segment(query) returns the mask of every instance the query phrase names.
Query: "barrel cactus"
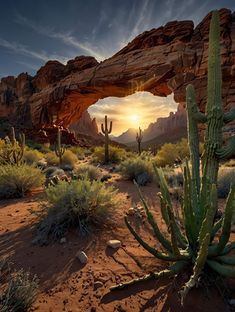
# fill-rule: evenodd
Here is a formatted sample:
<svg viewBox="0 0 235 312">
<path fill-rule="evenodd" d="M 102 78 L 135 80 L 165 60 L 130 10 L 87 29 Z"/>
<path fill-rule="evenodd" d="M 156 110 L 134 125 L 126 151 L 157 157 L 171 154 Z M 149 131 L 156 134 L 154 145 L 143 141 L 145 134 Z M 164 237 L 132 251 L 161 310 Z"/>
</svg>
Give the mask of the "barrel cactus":
<svg viewBox="0 0 235 312">
<path fill-rule="evenodd" d="M 208 90 L 206 110 L 205 115 L 199 111 L 196 104 L 196 98 L 193 86 L 189 84 L 186 89 L 186 95 L 188 122 L 188 138 L 191 166 L 186 162 L 184 169 L 184 194 L 182 204 L 182 225 L 174 214 L 170 194 L 162 169 L 153 167 L 159 182 L 161 192 L 159 193 L 162 217 L 166 224 L 169 235 L 165 237 L 154 218 L 137 184 L 137 187 L 148 221 L 152 228 L 154 235 L 160 243 L 165 252 L 161 252 L 143 240 L 125 217 L 125 222 L 128 228 L 140 245 L 157 258 L 173 263 L 168 269 L 146 275 L 141 278 L 136 279 L 113 286 L 111 289 L 121 289 L 129 285 L 153 278 L 157 279 L 172 276 L 191 268 L 192 274 L 181 291 L 182 304 L 189 290 L 197 284 L 202 273 L 206 273 L 210 270 L 224 277 L 235 277 L 235 256 L 229 256 L 230 252 L 235 249 L 235 242 L 229 242 L 232 216 L 235 206 L 235 185 L 232 185 L 226 202 L 223 216 L 217 222 L 215 217 L 218 210 L 217 179 L 219 163 L 222 158 L 230 157 L 235 151 L 235 137 L 230 138 L 226 146 L 223 146 L 222 128 L 224 124 L 235 119 L 234 109 L 227 113 L 223 113 L 222 98 L 221 94 L 222 80 L 220 58 L 220 35 L 219 12 L 214 10 L 210 24 L 209 41 Z M 199 151 L 199 136 L 198 123 L 206 123 L 204 150 L 201 161 Z"/>
</svg>

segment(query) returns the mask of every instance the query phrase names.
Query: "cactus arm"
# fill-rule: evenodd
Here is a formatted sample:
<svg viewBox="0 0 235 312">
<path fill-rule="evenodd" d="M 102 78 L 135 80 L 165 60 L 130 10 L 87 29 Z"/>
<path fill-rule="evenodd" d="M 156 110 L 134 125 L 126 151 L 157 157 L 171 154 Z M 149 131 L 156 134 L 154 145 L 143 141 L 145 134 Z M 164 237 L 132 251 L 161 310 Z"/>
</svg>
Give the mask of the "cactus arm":
<svg viewBox="0 0 235 312">
<path fill-rule="evenodd" d="M 232 136 L 228 141 L 227 145 L 223 147 L 216 151 L 216 156 L 220 159 L 226 159 L 230 158 L 235 155 L 235 136 Z"/>
<path fill-rule="evenodd" d="M 193 270 L 193 274 L 190 279 L 185 285 L 180 293 L 181 295 L 181 304 L 183 305 L 184 300 L 189 290 L 195 286 L 198 280 L 198 278 L 203 269 L 207 259 L 208 246 L 210 241 L 210 235 L 211 234 L 207 233 L 203 240 L 198 253 Z"/>
<path fill-rule="evenodd" d="M 215 258 L 215 260 L 222 263 L 222 264 L 231 265 L 235 265 L 235 256 L 219 256 Z"/>
<path fill-rule="evenodd" d="M 214 238 L 217 233 L 220 229 L 222 225 L 223 221 L 223 217 L 221 218 L 219 219 L 221 220 L 219 220 L 214 224 L 211 235 L 211 240 L 212 242 Z"/>
<path fill-rule="evenodd" d="M 224 116 L 223 120 L 225 124 L 230 122 L 234 120 L 235 118 L 235 108 L 232 108 L 229 112 L 225 113 Z"/>
<path fill-rule="evenodd" d="M 111 134 L 112 130 L 112 121 L 110 121 L 110 125 L 108 133 Z"/>
<path fill-rule="evenodd" d="M 140 198 L 143 204 L 147 217 L 147 219 L 153 230 L 155 235 L 158 240 L 167 251 L 171 253 L 172 251 L 172 247 L 170 241 L 165 238 L 162 234 L 151 212 L 150 211 L 148 206 L 145 200 L 138 184 L 137 184 L 135 180 L 134 183 L 136 187 Z"/>
<path fill-rule="evenodd" d="M 219 161 L 215 154 L 216 150 L 221 148 L 222 144 L 222 130 L 223 122 L 222 99 L 221 91 L 222 89 L 222 78 L 220 58 L 220 33 L 219 12 L 214 10 L 212 17 L 210 25 L 209 39 L 209 49 L 208 70 L 208 77 L 207 84 L 208 96 L 206 108 L 207 120 L 208 118 L 205 139 L 204 152 L 202 161 L 203 167 L 203 177 L 207 177 L 211 183 L 216 183 L 218 173 Z M 201 193 L 205 192 L 204 188 Z"/>
<path fill-rule="evenodd" d="M 189 84 L 186 89 L 186 98 L 187 116 L 188 124 L 187 122 L 188 134 L 188 138 L 190 153 L 190 157 L 192 165 L 192 178 L 195 182 L 196 184 L 197 192 L 199 195 L 200 185 L 200 163 L 199 142 L 199 136 L 198 132 L 197 119 L 196 121 L 195 116 L 199 115 L 199 113 L 197 107 L 195 93 L 193 85 Z"/>
<path fill-rule="evenodd" d="M 229 239 L 230 235 L 232 218 L 233 213 L 235 209 L 235 202 L 234 198 L 235 192 L 235 185 L 233 185 L 228 196 L 225 209 L 225 213 L 222 226 L 222 232 L 220 237 L 219 242 L 216 248 L 216 254 L 220 254 L 220 252 L 222 252 L 226 245 Z"/>
<path fill-rule="evenodd" d="M 131 225 L 128 221 L 127 217 L 124 218 L 127 227 L 131 233 L 141 246 L 151 254 L 155 256 L 157 258 L 163 260 L 169 261 L 186 260 L 190 258 L 190 256 L 191 255 L 187 254 L 176 256 L 169 254 L 169 255 L 161 253 L 147 243 L 139 236 Z"/>
<path fill-rule="evenodd" d="M 175 263 L 167 269 L 159 272 L 155 272 L 151 273 L 139 278 L 131 280 L 127 282 L 121 283 L 117 285 L 111 286 L 110 290 L 116 290 L 125 288 L 132 285 L 136 284 L 152 279 L 157 279 L 168 278 L 177 274 L 185 270 L 188 265 L 189 264 L 185 261 L 179 261 Z"/>
<path fill-rule="evenodd" d="M 169 227 L 169 228 L 171 236 L 171 242 L 173 255 L 177 257 L 178 255 L 179 257 L 180 253 L 177 243 L 177 237 L 174 225 L 173 220 L 174 217 L 172 212 L 170 208 L 169 207 L 168 205 L 167 208 L 170 222 Z"/>
<path fill-rule="evenodd" d="M 211 260 L 207 260 L 207 263 L 209 266 L 211 268 L 217 273 L 222 276 L 227 277 L 234 278 L 235 276 L 235 268 L 230 266 L 221 264 L 216 261 Z"/>
<path fill-rule="evenodd" d="M 103 123 L 101 125 L 101 130 L 104 135 L 105 133 L 105 131 Z"/>
<path fill-rule="evenodd" d="M 161 192 L 158 192 L 157 194 L 158 198 L 159 196 L 160 202 L 161 215 L 164 221 L 168 228 L 169 226 L 169 216 L 167 212 L 167 204 L 162 195 Z"/>
<path fill-rule="evenodd" d="M 168 188 L 167 183 L 164 176 L 163 170 L 155 167 L 157 166 L 153 165 L 154 171 L 159 182 L 162 195 L 163 198 L 166 203 L 166 208 L 168 205 L 172 212 L 172 205 L 170 195 Z M 187 244 L 187 242 L 185 238 L 182 234 L 176 221 L 173 212 L 172 214 L 172 218 L 173 216 L 172 223 L 173 221 L 173 226 L 175 229 L 177 237 L 178 242 L 180 247 L 182 248 L 186 248 Z"/>
</svg>

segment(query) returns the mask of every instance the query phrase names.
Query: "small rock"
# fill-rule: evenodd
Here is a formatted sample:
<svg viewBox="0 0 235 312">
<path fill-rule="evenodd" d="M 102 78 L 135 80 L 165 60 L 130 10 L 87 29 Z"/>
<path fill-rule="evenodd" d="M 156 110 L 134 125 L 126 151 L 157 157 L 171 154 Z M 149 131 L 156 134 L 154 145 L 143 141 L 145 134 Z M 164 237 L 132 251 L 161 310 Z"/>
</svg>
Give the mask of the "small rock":
<svg viewBox="0 0 235 312">
<path fill-rule="evenodd" d="M 86 264 L 88 262 L 88 258 L 86 254 L 84 253 L 86 252 L 80 251 L 79 251 L 76 256 L 81 263 Z"/>
<path fill-rule="evenodd" d="M 109 174 L 106 174 L 102 176 L 100 180 L 102 182 L 108 181 L 111 177 L 112 178 L 113 177 Z"/>
<path fill-rule="evenodd" d="M 121 241 L 117 240 L 109 240 L 107 243 L 108 246 L 114 249 L 116 249 L 120 247 L 121 245 Z"/>
<path fill-rule="evenodd" d="M 60 239 L 60 243 L 63 244 L 67 242 L 67 241 L 66 237 L 63 237 Z"/>
<path fill-rule="evenodd" d="M 135 213 L 135 209 L 132 207 L 128 209 L 128 215 L 133 216 Z"/>
<path fill-rule="evenodd" d="M 100 281 L 96 281 L 94 284 L 94 288 L 95 290 L 101 287 L 103 287 L 103 283 Z"/>
</svg>

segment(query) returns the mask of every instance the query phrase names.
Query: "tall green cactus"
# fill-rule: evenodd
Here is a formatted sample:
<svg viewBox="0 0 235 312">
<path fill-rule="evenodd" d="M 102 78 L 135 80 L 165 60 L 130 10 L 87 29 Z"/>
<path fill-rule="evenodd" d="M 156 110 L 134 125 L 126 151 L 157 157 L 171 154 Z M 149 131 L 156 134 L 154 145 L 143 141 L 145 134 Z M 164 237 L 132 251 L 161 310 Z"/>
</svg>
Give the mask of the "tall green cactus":
<svg viewBox="0 0 235 312">
<path fill-rule="evenodd" d="M 219 18 L 219 11 L 213 11 L 210 25 L 209 42 L 208 85 L 208 95 L 205 115 L 197 109 L 195 92 L 192 85 L 187 85 L 186 92 L 188 127 L 188 142 L 190 151 L 191 169 L 187 161 L 184 168 L 184 194 L 182 203 L 183 229 L 174 215 L 172 205 L 170 193 L 162 169 L 154 167 L 161 191 L 159 195 L 160 199 L 162 217 L 166 224 L 168 231 L 168 236 L 164 236 L 158 226 L 138 186 L 138 191 L 150 225 L 156 238 L 165 250 L 165 254 L 144 241 L 131 225 L 126 216 L 125 221 L 128 228 L 139 244 L 158 259 L 175 262 L 170 268 L 161 272 L 149 274 L 144 277 L 114 286 L 110 289 L 120 289 L 132 284 L 152 278 L 158 279 L 162 277 L 175 275 L 188 268 L 192 270 L 192 275 L 181 291 L 182 304 L 189 290 L 197 284 L 202 273 L 206 274 L 208 268 L 220 275 L 226 277 L 235 277 L 235 257 L 228 254 L 235 249 L 235 242 L 229 243 L 232 215 L 235 209 L 235 185 L 232 185 L 226 203 L 224 213 L 220 220 L 215 223 L 215 217 L 218 207 L 217 180 L 220 159 L 228 157 L 235 154 L 235 136 L 230 139 L 227 146 L 223 147 L 222 128 L 224 124 L 235 119 L 234 109 L 227 113 L 223 113 L 221 92 L 222 82 L 220 59 L 220 50 L 219 41 L 220 37 Z M 204 150 L 200 165 L 199 146 L 199 132 L 198 123 L 206 123 Z M 219 239 L 214 240 L 220 229 Z"/>
<path fill-rule="evenodd" d="M 136 135 L 136 139 L 138 146 L 138 154 L 141 155 L 141 144 L 143 137 L 142 130 L 139 126 L 139 129 Z"/>
<path fill-rule="evenodd" d="M 56 155 L 59 159 L 59 164 L 61 167 L 62 163 L 62 157 L 65 151 L 65 146 L 61 144 L 61 132 L 59 128 L 58 127 L 57 136 L 57 140 L 55 146 L 55 153 Z"/>
<path fill-rule="evenodd" d="M 17 166 L 21 164 L 24 155 L 25 147 L 25 135 L 22 133 L 19 134 L 19 140 L 16 139 L 14 126 L 13 128 L 12 126 L 10 136 L 5 138 L 6 145 L 0 155 L 1 162 L 8 164 L 17 165 Z"/>
<path fill-rule="evenodd" d="M 108 163 L 109 161 L 109 134 L 111 134 L 112 130 L 112 121 L 110 121 L 109 129 L 108 126 L 108 122 L 106 114 L 105 116 L 105 121 L 104 125 L 102 122 L 101 126 L 101 130 L 105 137 L 105 163 Z"/>
</svg>

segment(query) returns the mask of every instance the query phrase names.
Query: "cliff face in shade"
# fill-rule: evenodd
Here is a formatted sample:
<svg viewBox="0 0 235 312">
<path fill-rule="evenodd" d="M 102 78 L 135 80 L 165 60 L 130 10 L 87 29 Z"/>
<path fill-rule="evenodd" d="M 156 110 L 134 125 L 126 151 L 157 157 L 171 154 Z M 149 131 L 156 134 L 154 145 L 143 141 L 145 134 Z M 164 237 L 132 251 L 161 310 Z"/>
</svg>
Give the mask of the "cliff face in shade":
<svg viewBox="0 0 235 312">
<path fill-rule="evenodd" d="M 90 115 L 87 111 L 84 111 L 78 121 L 73 123 L 69 126 L 69 130 L 73 132 L 78 136 L 80 135 L 78 134 L 83 134 L 88 135 L 94 137 L 94 138 L 99 136 L 98 125 L 97 127 L 96 119 L 94 118 L 92 119 Z"/>
<path fill-rule="evenodd" d="M 45 127 L 50 127 L 55 124 L 66 128 L 80 118 L 85 110 L 100 99 L 110 96 L 122 97 L 132 94 L 137 91 L 150 91 L 153 95 L 166 96 L 173 92 L 175 101 L 183 105 L 185 104 L 185 88 L 188 83 L 192 83 L 195 87 L 199 107 L 203 112 L 206 102 L 207 71 L 208 51 L 208 39 L 209 25 L 211 14 L 208 14 L 195 29 L 192 21 L 172 21 L 161 27 L 147 31 L 138 36 L 124 48 L 109 59 L 99 63 L 92 57 L 78 57 L 64 65 L 56 61 L 50 61 L 41 68 L 34 77 L 24 73 L 15 78 L 11 77 L 2 78 L 0 84 L 0 117 L 8 117 L 15 124 L 22 127 L 38 129 Z M 235 100 L 235 13 L 227 9 L 220 9 L 221 40 L 221 59 L 223 75 L 223 102 L 225 111 L 234 106 Z"/>
</svg>

